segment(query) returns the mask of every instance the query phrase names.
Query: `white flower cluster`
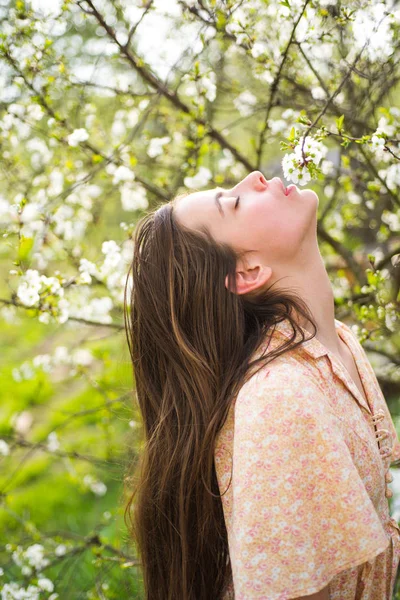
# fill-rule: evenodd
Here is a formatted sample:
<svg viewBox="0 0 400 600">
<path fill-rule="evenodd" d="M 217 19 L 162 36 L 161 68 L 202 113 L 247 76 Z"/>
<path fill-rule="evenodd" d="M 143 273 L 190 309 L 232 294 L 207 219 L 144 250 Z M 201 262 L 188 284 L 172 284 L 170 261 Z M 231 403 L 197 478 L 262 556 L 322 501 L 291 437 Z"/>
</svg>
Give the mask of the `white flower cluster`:
<svg viewBox="0 0 400 600">
<path fill-rule="evenodd" d="M 66 197 L 62 205 L 54 208 L 52 215 L 48 203 L 51 198 L 58 195 L 62 192 L 64 184 L 64 176 L 57 168 L 49 176 L 39 175 L 33 179 L 32 184 L 39 189 L 31 195 L 28 203 L 21 193 L 16 194 L 13 203 L 0 194 L 0 218 L 5 228 L 8 233 L 18 233 L 24 237 L 35 238 L 35 256 L 45 260 L 42 248 L 47 226 L 45 216 L 51 224 L 55 234 L 65 240 L 81 239 L 84 235 L 88 224 L 93 220 L 92 209 L 93 202 L 92 198 L 100 195 L 102 189 L 96 185 L 80 185 L 78 189 Z M 50 252 L 50 248 L 46 246 L 46 252 Z"/>
<path fill-rule="evenodd" d="M 318 166 L 322 158 L 326 156 L 327 152 L 327 148 L 320 142 L 309 136 L 305 139 L 304 150 L 305 159 L 302 154 L 303 136 L 298 142 L 292 153 L 284 156 L 282 160 L 282 166 L 285 178 L 296 184 L 303 185 L 307 184 L 311 179 L 311 175 L 309 171 L 310 164 Z"/>
<path fill-rule="evenodd" d="M 135 173 L 130 168 L 125 165 L 119 165 L 117 168 L 116 165 L 109 165 L 107 172 L 113 175 L 113 185 L 117 185 L 122 182 L 133 181 L 135 178 Z"/>
<path fill-rule="evenodd" d="M 195 189 L 200 188 L 204 186 L 209 182 L 212 177 L 212 173 L 208 168 L 201 166 L 195 175 L 190 177 L 188 176 L 184 178 L 184 182 L 185 186 L 191 189 Z"/>
<path fill-rule="evenodd" d="M 10 453 L 9 446 L 7 442 L 5 440 L 1 439 L 0 440 L 0 455 L 5 456 L 9 455 Z"/>
<path fill-rule="evenodd" d="M 397 211 L 391 211 L 386 209 L 382 211 L 382 221 L 387 224 L 390 230 L 394 232 L 400 232 L 400 209 L 397 209 Z M 394 257 L 391 258 L 394 260 Z"/>
<path fill-rule="evenodd" d="M 47 448 L 49 452 L 54 452 L 60 448 L 60 445 L 58 437 L 56 432 L 52 431 L 48 436 L 47 439 Z"/>
<path fill-rule="evenodd" d="M 4 196 L 0 194 L 0 219 L 3 224 L 3 228 L 8 234 L 13 233 L 19 233 L 19 235 L 30 238 L 37 236 L 39 240 L 45 229 L 45 223 L 42 215 L 46 212 L 47 197 L 43 191 L 37 192 L 36 196 L 33 195 L 28 203 L 22 193 L 17 193 L 14 197 L 12 202 Z"/>
<path fill-rule="evenodd" d="M 79 285 L 91 283 L 87 266 L 89 264 L 97 268 L 87 260 L 82 267 L 81 272 L 76 281 L 77 285 L 69 289 L 69 299 L 64 298 L 64 290 L 58 278 L 40 275 L 37 270 L 28 269 L 26 273 L 21 277 L 17 292 L 17 296 L 21 303 L 28 307 L 35 307 L 40 309 L 39 321 L 47 324 L 51 322 L 64 323 L 71 317 L 97 321 L 101 323 L 112 323 L 110 312 L 113 307 L 113 301 L 110 297 L 89 298 L 87 292 Z M 94 274 L 106 282 L 114 299 L 122 305 L 125 279 L 125 272 L 131 252 L 129 248 L 124 248 L 124 254 L 118 252 L 118 256 L 107 256 L 100 271 L 95 270 Z M 27 371 L 24 375 L 25 379 L 33 376 L 30 372 L 30 367 L 26 366 Z"/>
<path fill-rule="evenodd" d="M 20 586 L 14 582 L 6 583 L 1 590 L 1 600 L 40 600 L 40 590 L 37 586 L 29 585 L 26 589 Z"/>
<path fill-rule="evenodd" d="M 27 410 L 24 410 L 20 412 L 13 413 L 10 419 L 10 424 L 13 429 L 21 436 L 26 435 L 30 429 L 33 423 L 33 416 L 31 412 Z"/>
<path fill-rule="evenodd" d="M 255 58 L 257 58 L 265 54 L 268 54 L 269 50 L 269 48 L 266 42 L 261 41 L 257 40 L 253 45 L 251 49 L 251 55 Z"/>
<path fill-rule="evenodd" d="M 140 115 L 140 108 L 134 107 L 128 111 L 129 110 L 120 109 L 115 112 L 113 121 L 110 132 L 113 140 L 115 141 L 120 139 L 127 134 L 127 130 L 130 130 L 138 123 Z"/>
<path fill-rule="evenodd" d="M 149 145 L 147 149 L 147 153 L 151 158 L 155 158 L 163 153 L 163 146 L 170 142 L 171 138 L 168 136 L 163 136 L 165 137 L 157 138 L 158 137 L 151 138 Z"/>
<path fill-rule="evenodd" d="M 91 290 L 88 288 L 79 288 L 79 292 L 76 290 L 70 293 L 70 317 L 74 317 L 105 324 L 112 323 L 112 317 L 109 313 L 113 309 L 114 305 L 113 301 L 109 296 L 97 297 L 90 297 Z M 117 297 L 117 290 L 113 290 L 113 295 Z"/>
<path fill-rule="evenodd" d="M 40 544 L 35 544 L 28 547 L 24 550 L 21 546 L 17 546 L 17 548 L 12 554 L 12 558 L 16 565 L 21 568 L 23 575 L 31 575 L 34 571 L 39 572 L 49 565 L 50 560 L 44 556 L 44 547 Z"/>
<path fill-rule="evenodd" d="M 390 114 L 389 118 L 382 116 L 378 122 L 378 127 L 372 136 L 370 142 L 370 149 L 374 152 L 377 159 L 386 162 L 390 162 L 393 158 L 391 154 L 383 149 L 388 138 L 395 138 L 400 132 L 400 110 L 396 107 L 392 107 L 388 110 Z M 400 149 L 400 144 L 398 144 L 398 148 Z"/>
<path fill-rule="evenodd" d="M 75 147 L 79 145 L 79 143 L 85 141 L 89 138 L 89 134 L 85 128 L 78 128 L 80 129 L 75 129 L 71 134 L 67 136 L 67 139 L 69 146 Z"/>
<path fill-rule="evenodd" d="M 31 307 L 38 307 L 40 302 L 41 315 L 39 317 L 39 322 L 48 323 L 53 320 L 59 323 L 67 322 L 69 314 L 68 309 L 69 303 L 64 297 L 64 289 L 57 277 L 48 277 L 44 275 L 40 275 L 38 270 L 28 269 L 25 274 L 21 277 L 17 292 L 17 296 L 19 300 L 24 306 Z"/>
<path fill-rule="evenodd" d="M 124 296 L 124 291 L 128 266 L 132 258 L 132 243 L 129 239 L 123 244 L 122 248 L 113 240 L 104 241 L 101 249 L 104 256 L 104 261 L 99 267 L 92 262 L 84 258 L 80 259 L 80 264 L 79 268 L 80 274 L 80 280 L 85 279 L 85 282 L 90 283 L 92 276 L 105 283 L 113 299 L 118 303 L 122 305 Z"/>
<path fill-rule="evenodd" d="M 95 495 L 99 496 L 103 496 L 105 495 L 107 491 L 107 487 L 104 483 L 100 481 L 95 479 L 92 475 L 88 474 L 84 476 L 83 481 L 84 485 L 92 491 Z"/>
<path fill-rule="evenodd" d="M 146 194 L 146 190 L 139 182 L 134 182 L 135 178 L 135 174 L 133 170 L 125 165 L 116 166 L 115 164 L 110 163 L 106 168 L 107 173 L 113 176 L 113 184 L 118 185 L 121 196 L 121 200 L 122 208 L 127 211 L 134 211 L 148 208 L 149 204 Z M 157 140 L 154 145 L 150 142 L 148 150 L 151 153 L 156 155 L 164 142 L 165 138 L 153 138 Z M 163 143 L 159 143 L 161 139 Z M 124 157 L 128 159 L 130 157 Z"/>
<path fill-rule="evenodd" d="M 399 187 L 400 189 L 400 163 L 394 163 L 387 168 L 389 169 L 380 169 L 378 172 L 380 176 L 385 182 L 386 186 L 391 190 L 396 192 Z"/>
<path fill-rule="evenodd" d="M 368 42 L 364 52 L 369 56 L 370 60 L 375 61 L 380 59 L 384 59 L 392 54 L 394 50 L 394 36 L 400 21 L 400 9 L 396 10 L 392 0 L 385 2 L 379 2 L 365 3 L 365 7 L 356 11 L 352 26 L 354 38 L 354 47 L 355 51 L 363 47 L 366 42 Z"/>
<path fill-rule="evenodd" d="M 203 73 L 197 81 L 193 81 L 193 75 L 190 73 L 186 73 L 182 78 L 182 82 L 188 82 L 185 87 L 185 94 L 190 97 L 195 97 L 197 101 L 199 96 L 203 94 L 208 101 L 211 102 L 215 101 L 217 89 L 216 84 L 216 75 L 214 71 L 209 71 Z"/>
<path fill-rule="evenodd" d="M 233 104 L 239 112 L 241 116 L 245 117 L 250 116 L 253 112 L 253 108 L 257 103 L 257 99 L 255 95 L 248 91 L 243 91 L 240 95 L 233 100 Z"/>
<path fill-rule="evenodd" d="M 392 301 L 385 305 L 385 324 L 388 329 L 395 334 L 399 329 L 399 319 L 397 310 L 395 305 Z"/>
<path fill-rule="evenodd" d="M 18 382 L 31 379 L 35 376 L 38 371 L 40 370 L 46 373 L 50 373 L 60 366 L 64 366 L 68 367 L 65 377 L 69 377 L 73 376 L 77 373 L 79 368 L 90 366 L 93 362 L 94 358 L 90 350 L 82 348 L 78 348 L 70 351 L 64 346 L 57 346 L 53 354 L 46 354 L 36 355 L 31 362 L 27 361 L 21 364 L 18 368 L 14 368 L 12 372 L 13 379 Z"/>
<path fill-rule="evenodd" d="M 126 183 L 120 186 L 121 202 L 123 210 L 128 211 L 144 210 L 148 208 L 149 204 L 146 194 L 146 189 L 142 185 L 138 184 L 133 185 L 129 183 Z"/>
<path fill-rule="evenodd" d="M 54 589 L 54 584 L 49 578 L 39 578 L 37 586 L 35 585 L 29 585 L 26 589 L 19 586 L 16 582 L 6 583 L 1 590 L 1 600 L 39 600 L 41 592 L 52 592 Z M 60 596 L 56 593 L 52 593 L 48 598 L 48 600 L 56 600 Z"/>
<path fill-rule="evenodd" d="M 77 240 L 82 239 L 86 231 L 88 224 L 93 221 L 93 216 L 92 212 L 93 204 L 93 198 L 99 197 L 102 191 L 99 185 L 91 184 L 79 185 L 80 186 L 66 197 L 64 202 L 56 209 L 51 218 L 52 226 L 55 234 L 65 241 Z M 60 177 L 54 178 L 52 180 L 53 186 L 50 191 L 58 193 L 62 192 L 62 182 Z M 80 175 L 84 177 L 85 173 Z"/>
<path fill-rule="evenodd" d="M 218 171 L 225 176 L 225 172 L 228 171 L 230 176 L 235 177 L 233 178 L 241 179 L 245 174 L 243 165 L 240 163 L 236 163 L 234 157 L 232 153 L 229 149 L 223 149 L 221 153 L 222 153 L 222 157 L 218 160 L 217 165 Z M 210 176 L 211 178 L 211 172 L 209 172 Z"/>
<path fill-rule="evenodd" d="M 236 38 L 236 42 L 238 46 L 248 43 L 249 35 L 249 30 L 253 27 L 248 13 L 246 9 L 248 4 L 249 11 L 251 8 L 251 2 L 247 2 L 235 9 L 234 13 L 230 17 L 229 21 L 225 27 L 226 32 Z M 261 6 L 257 6 L 257 10 L 258 12 Z M 236 47 L 236 44 L 231 45 Z"/>
</svg>

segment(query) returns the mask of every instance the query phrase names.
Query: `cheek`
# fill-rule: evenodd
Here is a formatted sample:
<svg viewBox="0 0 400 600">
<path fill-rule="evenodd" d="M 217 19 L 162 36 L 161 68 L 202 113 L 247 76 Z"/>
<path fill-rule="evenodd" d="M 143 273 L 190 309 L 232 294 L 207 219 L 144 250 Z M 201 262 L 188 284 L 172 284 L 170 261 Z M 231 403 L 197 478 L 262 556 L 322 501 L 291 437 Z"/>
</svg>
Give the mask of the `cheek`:
<svg viewBox="0 0 400 600">
<path fill-rule="evenodd" d="M 256 210 L 250 210 L 246 219 L 246 225 L 241 228 L 241 235 L 246 237 L 247 246 L 257 249 L 264 249 L 274 255 L 291 254 L 296 247 L 300 244 L 304 233 L 301 212 L 292 209 L 294 207 L 283 206 L 277 202 L 269 204 L 265 204 Z"/>
</svg>

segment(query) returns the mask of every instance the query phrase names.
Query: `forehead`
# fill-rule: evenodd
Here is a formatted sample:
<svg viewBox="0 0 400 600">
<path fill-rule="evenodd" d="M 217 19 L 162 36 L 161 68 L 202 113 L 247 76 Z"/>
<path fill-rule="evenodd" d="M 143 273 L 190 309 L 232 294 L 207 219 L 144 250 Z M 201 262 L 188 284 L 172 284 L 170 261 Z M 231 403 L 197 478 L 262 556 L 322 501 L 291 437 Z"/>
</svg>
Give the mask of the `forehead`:
<svg viewBox="0 0 400 600">
<path fill-rule="evenodd" d="M 176 198 L 174 202 L 174 209 L 178 218 L 186 227 L 193 227 L 202 224 L 208 224 L 210 219 L 221 217 L 217 206 L 215 202 L 215 196 L 218 190 L 214 188 L 214 189 L 193 192 L 181 197 Z"/>
</svg>

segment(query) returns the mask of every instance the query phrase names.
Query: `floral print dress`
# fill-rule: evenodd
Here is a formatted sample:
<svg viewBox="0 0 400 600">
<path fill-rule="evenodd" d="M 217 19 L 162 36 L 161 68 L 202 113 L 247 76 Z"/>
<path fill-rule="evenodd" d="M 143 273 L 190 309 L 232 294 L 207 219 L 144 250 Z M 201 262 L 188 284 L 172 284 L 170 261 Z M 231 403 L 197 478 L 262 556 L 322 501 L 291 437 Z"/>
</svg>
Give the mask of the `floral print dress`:
<svg viewBox="0 0 400 600">
<path fill-rule="evenodd" d="M 231 574 L 224 600 L 284 600 L 316 593 L 329 584 L 330 600 L 391 600 L 400 558 L 400 528 L 389 512 L 388 498 L 392 495 L 390 465 L 400 459 L 400 445 L 389 410 L 372 367 L 357 337 L 347 325 L 335 318 L 337 332 L 354 357 L 367 402 L 340 359 L 315 338 L 280 356 L 251 377 L 242 387 L 230 408 L 227 420 L 218 435 L 214 456 L 217 476 L 228 535 Z M 272 335 L 256 353 L 257 358 L 268 347 L 269 352 L 294 333 L 288 320 L 276 324 Z"/>
</svg>

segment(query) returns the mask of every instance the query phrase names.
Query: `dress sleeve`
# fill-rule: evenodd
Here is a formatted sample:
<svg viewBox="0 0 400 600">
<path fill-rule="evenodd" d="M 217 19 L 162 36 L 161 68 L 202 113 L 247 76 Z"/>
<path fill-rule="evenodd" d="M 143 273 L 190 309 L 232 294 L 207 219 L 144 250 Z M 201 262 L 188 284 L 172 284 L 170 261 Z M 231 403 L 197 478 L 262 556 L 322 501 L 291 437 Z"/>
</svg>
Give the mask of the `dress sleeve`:
<svg viewBox="0 0 400 600">
<path fill-rule="evenodd" d="M 391 437 L 392 443 L 391 447 L 392 449 L 392 453 L 390 459 L 390 465 L 397 464 L 395 465 L 400 466 L 400 441 L 391 415 L 387 405 L 386 401 L 380 388 L 380 399 L 379 408 L 384 412 L 385 418 L 383 422 L 385 424 L 383 425 L 389 432 Z"/>
<path fill-rule="evenodd" d="M 337 573 L 363 563 L 384 551 L 390 541 L 354 464 L 349 450 L 327 408 L 327 403 L 317 384 L 306 374 L 291 367 L 279 365 L 271 368 L 263 368 L 244 385 L 238 395 L 235 406 L 234 445 L 232 482 L 233 508 L 232 525 L 229 537 L 229 549 L 236 600 L 284 600 L 315 593 L 324 588 Z"/>
<path fill-rule="evenodd" d="M 391 465 L 395 463 L 400 467 L 400 442 L 392 417 L 388 408 L 387 403 L 377 378 L 374 370 L 364 349 L 357 337 L 350 327 L 344 323 L 340 322 L 342 326 L 346 329 L 352 337 L 357 345 L 364 359 L 366 368 L 369 372 L 374 382 L 378 392 L 375 409 L 378 410 L 382 410 L 384 414 L 384 420 L 379 427 L 386 429 L 389 431 L 391 438 L 391 442 L 392 452 L 390 462 Z"/>
</svg>

